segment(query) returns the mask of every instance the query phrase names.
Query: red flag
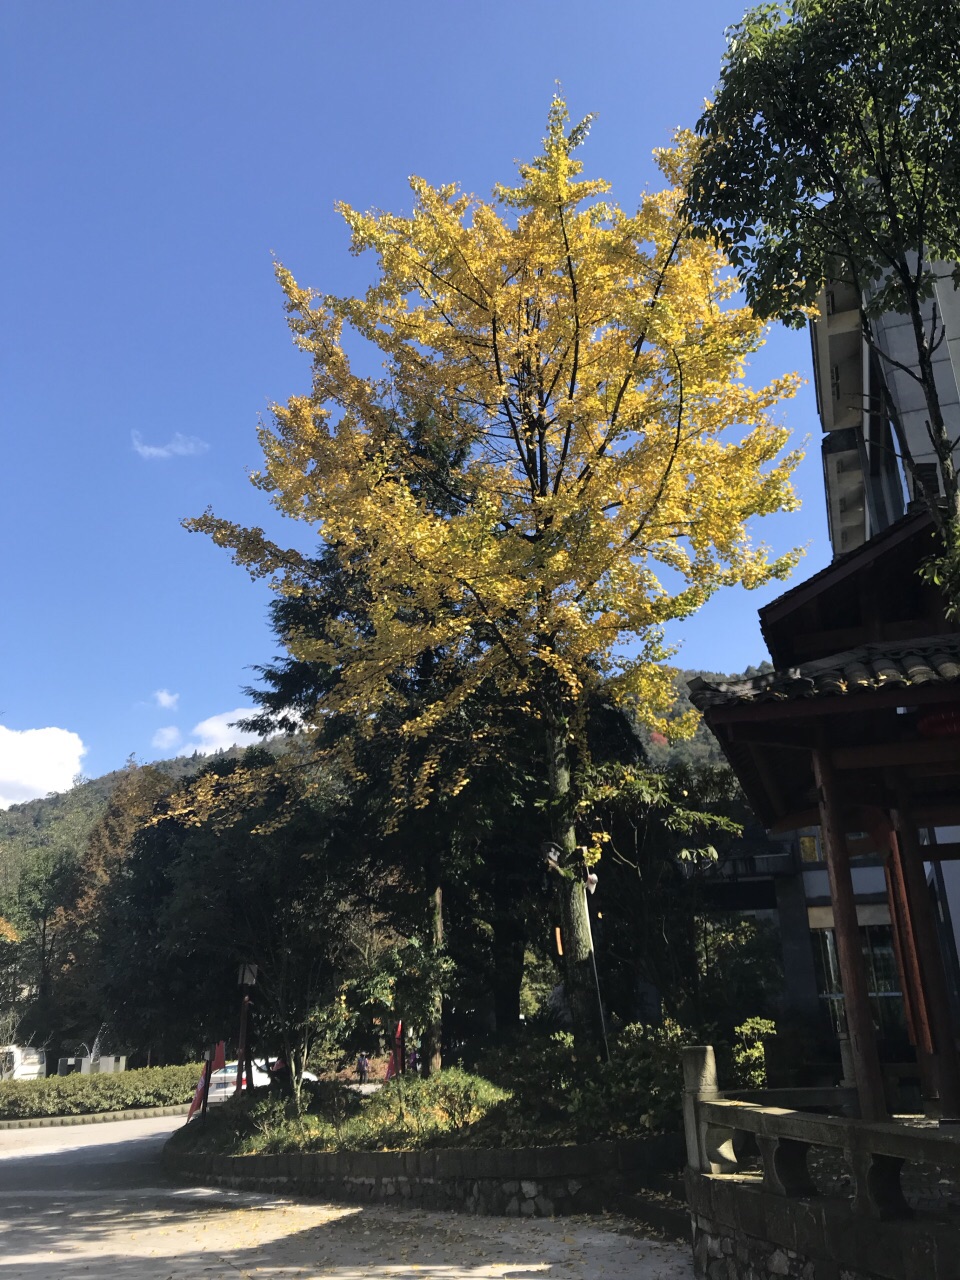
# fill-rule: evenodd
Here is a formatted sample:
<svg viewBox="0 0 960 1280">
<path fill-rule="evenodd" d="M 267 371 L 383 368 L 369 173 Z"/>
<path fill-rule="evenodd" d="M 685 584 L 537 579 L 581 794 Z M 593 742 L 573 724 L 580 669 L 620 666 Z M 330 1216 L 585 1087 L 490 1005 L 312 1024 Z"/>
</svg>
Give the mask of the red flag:
<svg viewBox="0 0 960 1280">
<path fill-rule="evenodd" d="M 389 1080 L 399 1073 L 401 1069 L 402 1035 L 402 1020 L 399 1020 L 397 1026 L 395 1036 L 395 1045 L 386 1069 L 386 1079 Z"/>
<path fill-rule="evenodd" d="M 189 1122 L 202 1104 L 204 1093 L 204 1087 L 208 1068 L 206 1064 L 199 1080 L 187 1117 L 187 1122 Z M 209 1070 L 212 1077 L 213 1072 L 225 1066 L 225 1042 L 221 1040 L 216 1047 L 213 1058 L 209 1065 Z"/>
</svg>

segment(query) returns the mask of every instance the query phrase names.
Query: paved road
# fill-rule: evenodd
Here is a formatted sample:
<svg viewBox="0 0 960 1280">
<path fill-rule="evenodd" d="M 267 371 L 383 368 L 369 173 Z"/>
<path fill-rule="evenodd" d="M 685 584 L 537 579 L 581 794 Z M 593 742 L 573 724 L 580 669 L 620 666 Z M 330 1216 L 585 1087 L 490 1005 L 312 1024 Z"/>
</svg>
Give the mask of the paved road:
<svg viewBox="0 0 960 1280">
<path fill-rule="evenodd" d="M 0 1132 L 0 1280 L 267 1280 L 325 1278 L 332 1280 L 693 1280 L 688 1248 L 639 1239 L 616 1229 L 616 1224 L 600 1217 L 526 1221 L 328 1205 L 309 1200 L 177 1185 L 165 1181 L 157 1161 L 164 1139 L 182 1121 L 180 1117 L 66 1128 Z"/>
</svg>

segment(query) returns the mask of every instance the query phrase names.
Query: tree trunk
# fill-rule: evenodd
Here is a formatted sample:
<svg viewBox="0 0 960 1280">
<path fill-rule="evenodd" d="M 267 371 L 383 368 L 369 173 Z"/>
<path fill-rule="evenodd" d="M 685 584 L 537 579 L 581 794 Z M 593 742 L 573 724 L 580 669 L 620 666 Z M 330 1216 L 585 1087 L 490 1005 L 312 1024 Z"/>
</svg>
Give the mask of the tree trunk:
<svg viewBox="0 0 960 1280">
<path fill-rule="evenodd" d="M 442 1070 L 442 991 L 435 985 L 429 999 L 426 1025 L 423 1030 L 422 1045 L 423 1055 L 422 1070 L 426 1077 Z M 431 946 L 434 959 L 439 959 L 444 943 L 442 904 L 442 888 L 439 882 L 438 867 L 439 859 L 429 859 L 427 868 L 435 873 L 429 877 L 434 886 L 430 893 L 431 933 Z"/>
<path fill-rule="evenodd" d="M 560 849 L 560 865 L 565 874 L 557 877 L 566 990 L 571 1012 L 575 1044 L 578 1051 L 587 1056 L 598 1056 L 602 1042 L 602 1027 L 595 983 L 592 941 L 583 882 L 579 873 L 571 782 L 571 765 L 566 733 L 562 727 L 554 727 L 549 731 L 548 749 L 553 835 L 553 839 Z"/>
<path fill-rule="evenodd" d="M 953 460 L 953 444 L 945 422 L 938 389 L 936 385 L 932 353 L 926 334 L 919 296 L 913 291 L 909 295 L 910 314 L 916 345 L 920 380 L 929 416 L 928 425 L 931 443 L 939 461 L 948 511 L 948 519 L 955 523 L 960 517 L 960 492 Z M 934 495 L 928 493 L 927 500 L 932 504 L 935 500 Z"/>
<path fill-rule="evenodd" d="M 520 995 L 523 978 L 526 931 L 522 920 L 506 911 L 499 911 L 492 920 L 494 951 L 493 995 L 497 1035 L 501 1037 L 517 1030 L 520 1019 Z"/>
</svg>

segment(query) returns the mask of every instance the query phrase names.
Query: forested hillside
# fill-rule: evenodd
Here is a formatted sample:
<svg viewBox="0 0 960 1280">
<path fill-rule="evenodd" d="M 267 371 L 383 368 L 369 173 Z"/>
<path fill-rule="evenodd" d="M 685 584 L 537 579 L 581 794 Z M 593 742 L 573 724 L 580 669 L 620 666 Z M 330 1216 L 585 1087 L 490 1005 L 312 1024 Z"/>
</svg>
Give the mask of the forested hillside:
<svg viewBox="0 0 960 1280">
<path fill-rule="evenodd" d="M 237 964 L 258 963 L 261 1033 L 300 1062 L 376 1042 L 400 1015 L 438 1056 L 441 1040 L 467 1042 L 479 1035 L 564 1016 L 552 993 L 559 983 L 555 884 L 542 863 L 544 801 L 537 747 L 504 724 L 502 747 L 461 792 L 421 808 L 395 809 L 396 780 L 379 744 L 366 745 L 362 771 L 349 778 L 326 763 L 314 740 L 286 738 L 254 749 L 128 767 L 0 814 L 0 1032 L 69 1053 L 101 1034 L 104 1047 L 145 1063 L 193 1058 L 209 1038 L 229 1037 L 235 1018 Z M 707 929 L 711 861 L 764 841 L 706 729 L 678 744 L 656 739 L 613 705 L 598 704 L 591 719 L 579 828 L 599 871 L 598 964 L 610 1013 L 624 1022 L 665 1013 L 690 1026 L 757 1013 L 777 975 L 768 945 L 754 927 Z M 678 679 L 677 715 L 688 705 L 685 672 Z"/>
</svg>

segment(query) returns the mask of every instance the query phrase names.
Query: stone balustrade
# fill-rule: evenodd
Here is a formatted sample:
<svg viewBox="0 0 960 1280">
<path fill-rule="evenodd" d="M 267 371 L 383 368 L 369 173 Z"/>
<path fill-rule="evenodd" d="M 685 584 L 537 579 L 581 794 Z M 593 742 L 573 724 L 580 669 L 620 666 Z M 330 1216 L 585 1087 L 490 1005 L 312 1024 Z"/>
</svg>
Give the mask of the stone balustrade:
<svg viewBox="0 0 960 1280">
<path fill-rule="evenodd" d="M 918 1215 L 904 1194 L 904 1167 L 931 1166 L 942 1183 L 960 1185 L 960 1138 L 954 1132 L 894 1123 L 869 1123 L 843 1115 L 826 1115 L 728 1097 L 718 1089 L 713 1049 L 696 1045 L 684 1051 L 687 1192 L 691 1211 L 697 1275 L 714 1280 L 759 1280 L 767 1276 L 807 1278 L 844 1275 L 857 1280 L 960 1280 L 960 1237 L 955 1218 Z M 826 1193 L 812 1175 L 811 1155 L 833 1157 L 845 1167 L 849 1195 L 835 1189 Z M 838 1091 L 836 1110 L 849 1109 Z M 823 1106 L 823 1097 L 809 1103 Z"/>
</svg>

